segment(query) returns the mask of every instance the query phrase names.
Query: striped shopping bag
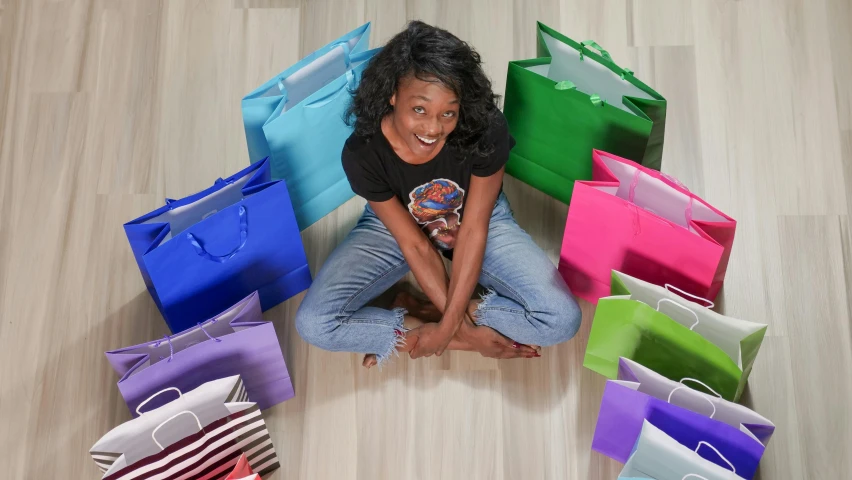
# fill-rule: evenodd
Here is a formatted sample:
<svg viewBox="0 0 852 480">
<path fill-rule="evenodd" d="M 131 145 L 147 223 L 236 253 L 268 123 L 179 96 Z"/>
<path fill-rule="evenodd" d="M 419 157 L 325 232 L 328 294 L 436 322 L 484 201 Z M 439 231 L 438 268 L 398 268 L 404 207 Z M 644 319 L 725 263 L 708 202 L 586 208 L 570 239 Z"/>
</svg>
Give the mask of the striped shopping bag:
<svg viewBox="0 0 852 480">
<path fill-rule="evenodd" d="M 178 399 L 118 426 L 102 437 L 90 450 L 90 454 L 103 472 L 102 480 L 223 480 L 232 472 L 241 456 L 245 454 L 251 469 L 262 476 L 280 467 L 268 430 L 257 405 L 249 400 L 242 381 L 238 375 L 207 383 L 185 394 L 172 387 L 157 393 L 150 398 L 176 390 Z"/>
</svg>

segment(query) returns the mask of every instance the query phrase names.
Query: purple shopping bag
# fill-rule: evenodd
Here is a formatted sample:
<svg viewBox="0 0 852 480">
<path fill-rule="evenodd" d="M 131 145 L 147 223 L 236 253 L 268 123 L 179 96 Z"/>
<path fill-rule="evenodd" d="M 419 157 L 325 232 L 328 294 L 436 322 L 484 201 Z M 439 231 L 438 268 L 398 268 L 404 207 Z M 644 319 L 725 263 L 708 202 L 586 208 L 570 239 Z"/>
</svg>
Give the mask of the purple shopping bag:
<svg viewBox="0 0 852 480">
<path fill-rule="evenodd" d="M 105 353 L 114 370 L 122 376 L 118 383 L 118 388 L 133 416 L 140 415 L 139 404 L 156 392 L 171 387 L 183 392 L 192 390 L 207 382 L 235 375 L 241 376 L 250 401 L 257 403 L 260 409 L 265 409 L 294 397 L 294 391 L 280 346 L 272 323 L 263 321 L 258 293 L 254 292 L 221 314 L 198 325 L 162 339 Z M 159 395 L 146 404 L 145 411 L 157 408 L 174 399 L 171 395 Z"/>
<path fill-rule="evenodd" d="M 734 466 L 737 475 L 749 479 L 753 477 L 765 449 L 764 445 L 754 437 L 722 422 L 688 410 L 636 390 L 638 383 L 613 380 L 609 380 L 606 385 L 592 444 L 593 449 L 623 463 L 627 461 L 642 430 L 643 421 L 647 421 L 682 445 L 697 452 L 702 457 L 725 468 L 730 464 Z"/>
</svg>

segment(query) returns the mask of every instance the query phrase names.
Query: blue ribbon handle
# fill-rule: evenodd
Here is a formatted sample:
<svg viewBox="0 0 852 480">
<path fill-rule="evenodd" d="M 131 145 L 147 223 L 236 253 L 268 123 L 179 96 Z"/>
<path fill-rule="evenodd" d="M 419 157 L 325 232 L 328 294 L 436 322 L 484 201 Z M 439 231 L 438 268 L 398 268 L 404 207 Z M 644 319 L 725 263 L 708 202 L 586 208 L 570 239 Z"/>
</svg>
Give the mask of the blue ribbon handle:
<svg viewBox="0 0 852 480">
<path fill-rule="evenodd" d="M 236 255 L 245 245 L 247 241 L 247 215 L 245 205 L 240 205 L 239 210 L 240 238 L 240 244 L 232 251 L 224 255 L 212 255 L 204 248 L 192 233 L 187 233 L 186 236 L 196 251 L 199 256 L 218 263 L 223 263 Z"/>
<path fill-rule="evenodd" d="M 342 47 L 344 52 L 344 59 L 347 69 L 351 68 L 351 48 L 348 41 L 341 42 L 331 45 L 330 51 L 338 47 Z"/>
</svg>

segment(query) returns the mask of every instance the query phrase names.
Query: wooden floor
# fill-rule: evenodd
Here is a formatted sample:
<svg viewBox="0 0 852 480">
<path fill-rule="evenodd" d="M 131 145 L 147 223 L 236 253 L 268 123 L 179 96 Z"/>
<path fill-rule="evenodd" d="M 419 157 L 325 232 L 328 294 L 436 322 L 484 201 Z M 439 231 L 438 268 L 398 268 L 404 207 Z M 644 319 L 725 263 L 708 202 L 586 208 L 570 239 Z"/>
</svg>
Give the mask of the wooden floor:
<svg viewBox="0 0 852 480">
<path fill-rule="evenodd" d="M 670 100 L 663 168 L 740 222 L 722 301 L 727 314 L 771 325 L 745 395 L 747 402 L 778 426 L 759 471 L 762 479 L 847 479 L 852 468 L 852 226 L 852 1 L 843 0 L 0 0 L 0 439 L 0 468 L 8 479 L 100 478 L 86 450 L 107 430 L 130 417 L 102 352 L 161 336 L 167 330 L 145 289 L 120 225 L 160 205 L 164 198 L 190 194 L 248 164 L 239 101 L 244 94 L 309 52 L 366 21 L 373 21 L 373 45 L 381 45 L 409 19 L 419 18 L 446 27 L 478 48 L 499 92 L 503 90 L 508 60 L 535 56 L 535 21 L 540 19 L 577 39 L 593 38 Z M 463 353 L 414 362 L 402 357 L 382 372 L 362 370 L 358 356 L 317 350 L 299 340 L 292 322 L 301 294 L 264 315 L 276 323 L 298 396 L 266 413 L 282 466 L 274 479 L 615 479 L 620 465 L 589 450 L 604 379 L 581 367 L 592 311 L 586 304 L 582 333 L 568 344 L 546 350 L 542 358 L 499 363 Z M 567 208 L 510 178 L 505 187 L 521 223 L 556 261 Z M 356 198 L 303 233 L 313 272 L 354 224 L 364 202 Z"/>
</svg>

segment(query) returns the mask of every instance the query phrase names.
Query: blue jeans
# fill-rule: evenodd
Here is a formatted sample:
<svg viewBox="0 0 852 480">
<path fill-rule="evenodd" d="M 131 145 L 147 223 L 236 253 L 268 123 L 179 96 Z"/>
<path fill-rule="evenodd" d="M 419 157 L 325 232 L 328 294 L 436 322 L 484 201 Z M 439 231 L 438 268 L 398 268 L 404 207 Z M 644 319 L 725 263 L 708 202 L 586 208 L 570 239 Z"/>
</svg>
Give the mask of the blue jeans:
<svg viewBox="0 0 852 480">
<path fill-rule="evenodd" d="M 306 341 L 322 349 L 377 354 L 379 364 L 394 353 L 403 331 L 404 309 L 389 310 L 366 305 L 403 278 L 409 267 L 395 239 L 368 204 L 360 220 L 344 241 L 333 251 L 314 280 L 302 302 L 296 316 L 297 330 Z M 508 200 L 501 192 L 492 213 L 479 283 L 489 290 L 475 314 L 476 324 L 490 327 L 507 337 L 522 344 L 548 346 L 567 341 L 575 335 L 581 323 L 581 311 L 563 279 L 547 256 L 515 222 Z"/>
</svg>

